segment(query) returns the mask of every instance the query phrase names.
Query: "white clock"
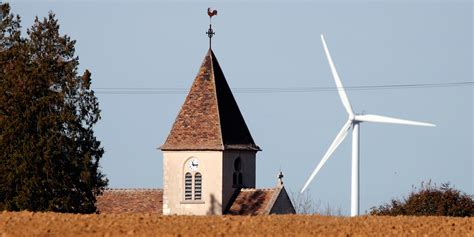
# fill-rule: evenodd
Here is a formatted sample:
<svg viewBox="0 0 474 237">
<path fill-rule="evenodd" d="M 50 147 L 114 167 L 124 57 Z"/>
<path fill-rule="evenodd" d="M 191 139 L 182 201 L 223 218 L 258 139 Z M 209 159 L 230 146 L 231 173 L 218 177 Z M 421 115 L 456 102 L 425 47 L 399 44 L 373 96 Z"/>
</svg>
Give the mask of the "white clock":
<svg viewBox="0 0 474 237">
<path fill-rule="evenodd" d="M 197 158 L 193 157 L 188 161 L 188 168 L 193 171 L 197 171 L 199 166 L 199 162 Z"/>
</svg>

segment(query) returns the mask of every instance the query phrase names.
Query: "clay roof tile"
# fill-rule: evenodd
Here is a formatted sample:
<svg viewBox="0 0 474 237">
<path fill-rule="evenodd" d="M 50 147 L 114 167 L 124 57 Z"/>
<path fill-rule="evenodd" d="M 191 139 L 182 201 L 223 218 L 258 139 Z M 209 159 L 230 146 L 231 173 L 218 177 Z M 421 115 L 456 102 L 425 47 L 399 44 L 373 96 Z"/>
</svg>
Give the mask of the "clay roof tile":
<svg viewBox="0 0 474 237">
<path fill-rule="evenodd" d="M 277 195 L 280 193 L 278 188 L 273 189 L 241 189 L 231 206 L 227 212 L 227 214 L 236 215 L 258 215 L 269 214 L 269 212 Z"/>
<path fill-rule="evenodd" d="M 255 144 L 223 73 L 215 56 L 210 48 L 204 59 L 197 75 L 181 109 L 164 144 L 159 148 L 162 150 L 253 150 L 257 151 L 261 149 Z"/>
<path fill-rule="evenodd" d="M 163 189 L 106 189 L 103 194 L 97 197 L 96 207 L 99 213 L 147 213 L 162 214 L 162 207 L 163 203 L 162 201 L 163 193 Z"/>
</svg>

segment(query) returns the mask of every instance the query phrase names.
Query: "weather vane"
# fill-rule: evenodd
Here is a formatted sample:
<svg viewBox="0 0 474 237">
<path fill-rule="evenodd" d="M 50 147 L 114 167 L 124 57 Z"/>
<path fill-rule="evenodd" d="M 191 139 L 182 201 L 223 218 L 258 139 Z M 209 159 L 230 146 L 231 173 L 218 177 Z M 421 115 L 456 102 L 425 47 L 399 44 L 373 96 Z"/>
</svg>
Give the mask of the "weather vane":
<svg viewBox="0 0 474 237">
<path fill-rule="evenodd" d="M 211 21 L 213 16 L 217 15 L 217 10 L 210 8 L 208 8 L 208 14 L 210 18 L 209 24 L 209 28 L 207 32 L 205 33 L 208 35 L 209 39 L 209 48 L 211 48 L 211 40 L 213 36 L 215 33 L 212 28 L 212 24 Z"/>
</svg>

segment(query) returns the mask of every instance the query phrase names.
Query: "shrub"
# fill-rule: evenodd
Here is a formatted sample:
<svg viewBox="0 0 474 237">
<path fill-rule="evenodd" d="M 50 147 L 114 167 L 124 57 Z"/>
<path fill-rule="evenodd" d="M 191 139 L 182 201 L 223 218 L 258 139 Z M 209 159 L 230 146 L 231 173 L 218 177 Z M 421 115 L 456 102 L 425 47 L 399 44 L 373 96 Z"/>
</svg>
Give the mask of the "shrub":
<svg viewBox="0 0 474 237">
<path fill-rule="evenodd" d="M 432 185 L 430 180 L 426 185 L 422 181 L 420 189 L 414 188 L 408 197 L 403 200 L 398 200 L 392 199 L 390 203 L 382 205 L 378 207 L 372 207 L 370 213 L 372 215 L 387 215 L 394 216 L 398 215 L 433 216 L 455 216 L 459 217 L 474 216 L 474 196 L 469 195 L 462 192 L 451 187 L 449 183 L 442 184 L 441 186 Z"/>
</svg>

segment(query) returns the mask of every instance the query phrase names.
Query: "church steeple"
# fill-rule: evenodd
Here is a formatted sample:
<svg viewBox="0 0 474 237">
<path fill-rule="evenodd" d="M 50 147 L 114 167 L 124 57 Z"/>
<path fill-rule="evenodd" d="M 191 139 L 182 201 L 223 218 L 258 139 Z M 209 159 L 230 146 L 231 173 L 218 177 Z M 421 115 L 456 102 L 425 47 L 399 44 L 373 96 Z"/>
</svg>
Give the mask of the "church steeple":
<svg viewBox="0 0 474 237">
<path fill-rule="evenodd" d="M 209 43 L 209 49 L 203 60 L 195 79 L 165 142 L 160 148 L 163 152 L 163 215 L 193 215 L 252 214 L 295 213 L 294 209 L 283 186 L 283 174 L 279 173 L 279 187 L 272 189 L 255 189 L 256 179 L 256 155 L 260 149 L 255 143 L 252 137 L 216 57 L 211 47 L 211 40 L 214 33 L 211 23 L 208 31 Z M 218 14 L 216 10 L 207 9 L 210 17 Z"/>
<path fill-rule="evenodd" d="M 197 75 L 181 109 L 165 142 L 160 148 L 164 150 L 246 150 L 259 151 L 260 149 L 255 143 L 250 133 L 223 73 L 214 53 L 211 48 L 211 40 L 214 33 L 211 22 L 212 17 L 217 14 L 217 10 L 208 9 L 208 14 L 210 18 L 210 25 L 207 33 L 209 38 L 209 49 L 202 63 Z"/>
<path fill-rule="evenodd" d="M 191 88 L 167 138 L 165 143 L 161 146 L 161 150 L 250 150 L 257 151 L 261 149 L 255 144 L 223 73 L 221 68 L 212 49 L 209 49 L 202 63 L 198 73 Z"/>
</svg>

